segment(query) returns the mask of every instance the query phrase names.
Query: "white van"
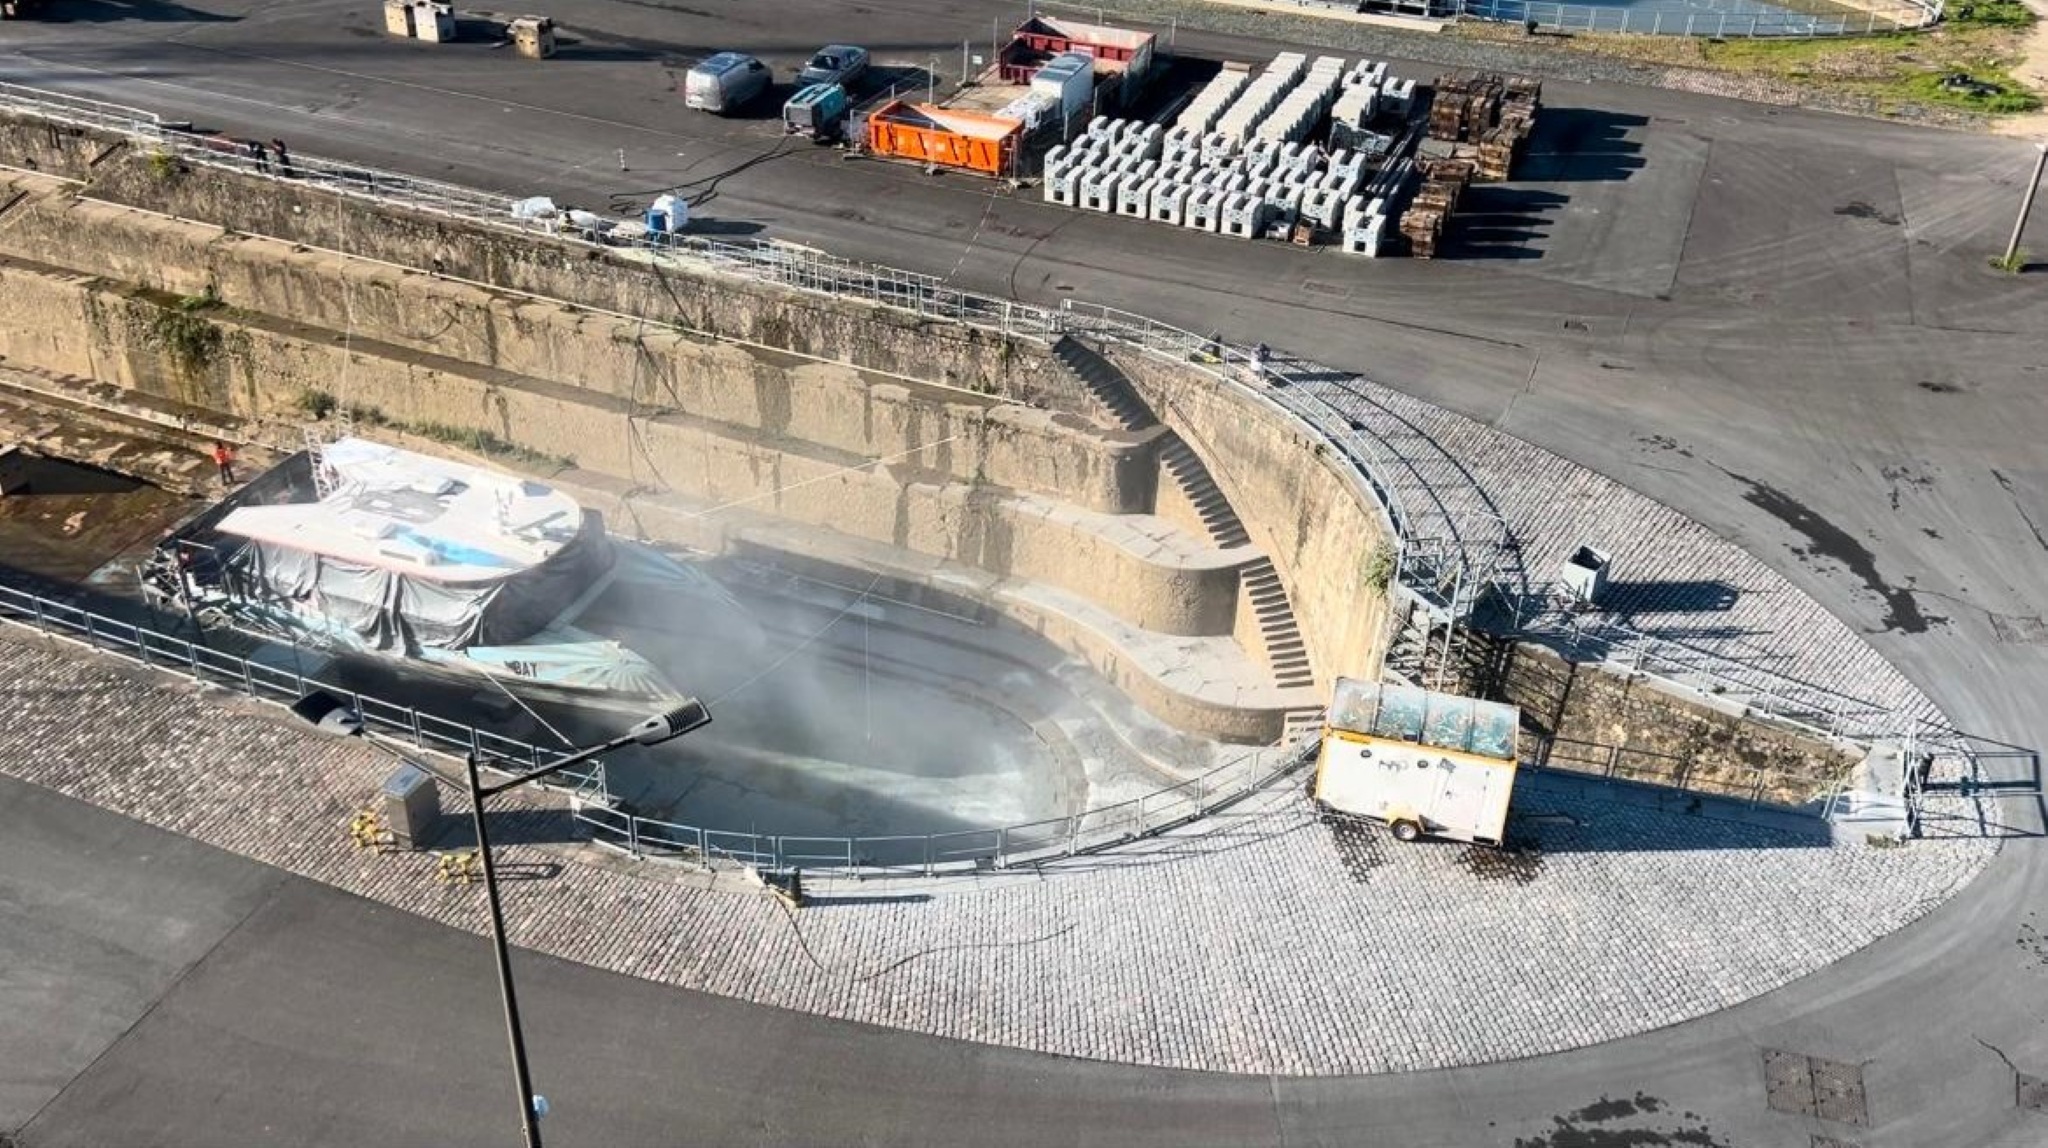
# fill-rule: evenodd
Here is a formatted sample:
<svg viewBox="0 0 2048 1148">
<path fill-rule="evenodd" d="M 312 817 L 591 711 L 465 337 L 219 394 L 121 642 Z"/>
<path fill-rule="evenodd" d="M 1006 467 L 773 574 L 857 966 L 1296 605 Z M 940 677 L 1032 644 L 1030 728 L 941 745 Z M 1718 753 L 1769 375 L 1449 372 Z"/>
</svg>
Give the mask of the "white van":
<svg viewBox="0 0 2048 1148">
<path fill-rule="evenodd" d="M 702 61 L 687 72 L 685 86 L 686 106 L 718 114 L 730 114 L 761 95 L 772 83 L 772 71 L 757 58 L 737 52 L 720 52 Z"/>
</svg>

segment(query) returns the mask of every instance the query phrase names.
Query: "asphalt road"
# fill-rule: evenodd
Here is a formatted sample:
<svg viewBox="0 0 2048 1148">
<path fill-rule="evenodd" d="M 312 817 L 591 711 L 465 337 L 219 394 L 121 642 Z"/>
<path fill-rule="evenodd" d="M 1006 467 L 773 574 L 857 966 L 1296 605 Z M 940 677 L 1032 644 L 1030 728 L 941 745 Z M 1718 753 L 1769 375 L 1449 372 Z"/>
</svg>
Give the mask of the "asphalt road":
<svg viewBox="0 0 2048 1148">
<path fill-rule="evenodd" d="M 111 19 L 10 27 L 0 45 L 0 79 L 66 87 L 365 163 L 599 206 L 610 193 L 688 184 L 706 217 L 1040 301 L 1088 298 L 1346 366 L 1458 409 L 1625 481 L 1740 540 L 1867 633 L 1966 728 L 2024 747 L 2048 738 L 2036 701 L 2048 683 L 2048 452 L 2043 279 L 1990 273 L 2032 152 L 2021 144 L 1632 88 L 1550 84 L 1529 180 L 1493 193 L 1459 260 L 1360 262 L 1065 212 L 966 181 L 777 145 L 768 124 L 693 116 L 672 92 L 675 71 L 707 46 L 753 49 L 783 64 L 828 38 L 867 42 L 885 63 L 928 59 L 987 31 L 994 5 L 874 0 L 855 10 L 813 0 L 774 5 L 567 0 L 552 7 L 584 53 L 536 65 L 487 48 L 387 42 L 362 3 L 219 4 L 232 20 Z M 1325 1082 L 1223 1079 L 1060 1061 L 749 1008 L 530 959 L 537 1056 L 562 1142 L 888 1143 L 1384 1143 L 1410 1145 L 1808 1144 L 1812 1132 L 1862 1146 L 2035 1145 L 2048 1139 L 2048 1115 L 2016 1107 L 2014 1070 L 2048 1077 L 2048 966 L 2020 942 L 2048 922 L 2039 839 L 2020 838 L 1960 897 L 1858 956 L 1756 1001 L 1692 1024 L 1562 1056 L 1455 1072 Z M 488 967 L 476 942 L 348 898 L 280 880 L 195 967 L 164 959 L 101 968 L 24 944 L 96 905 L 10 863 L 5 988 L 74 993 L 94 1020 L 70 1034 L 48 1013 L 0 1012 L 2 1069 L 0 1127 L 58 1086 L 25 1129 L 26 1143 L 499 1142 L 505 1097 L 486 982 L 445 970 Z M 1760 1056 L 1767 1047 L 1864 1064 L 1872 1126 L 1850 1127 L 1767 1111 Z M 216 932 L 262 881 L 217 856 L 191 862 L 196 903 L 139 895 L 124 929 L 201 911 Z M 28 855 L 108 857 L 82 810 L 74 830 Z M 1179 46 L 1256 58 L 1271 47 L 1183 36 Z M 131 1014 L 142 1019 L 77 1077 L 81 1059 Z M 2038 804 L 2007 803 L 2012 828 L 2040 833 Z M 68 5 L 113 17 L 167 6 Z"/>
</svg>

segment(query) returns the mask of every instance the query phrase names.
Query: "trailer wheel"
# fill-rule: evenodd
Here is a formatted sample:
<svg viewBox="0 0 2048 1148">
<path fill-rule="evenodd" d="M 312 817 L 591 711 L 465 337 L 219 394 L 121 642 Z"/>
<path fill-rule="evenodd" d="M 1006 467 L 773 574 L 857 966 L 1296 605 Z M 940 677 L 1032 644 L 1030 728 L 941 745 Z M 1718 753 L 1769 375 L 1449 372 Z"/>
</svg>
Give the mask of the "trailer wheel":
<svg viewBox="0 0 2048 1148">
<path fill-rule="evenodd" d="M 1422 835 L 1422 827 L 1414 821 L 1402 819 L 1394 821 L 1391 826 L 1392 835 L 1398 840 L 1404 843 L 1412 843 L 1420 839 Z"/>
</svg>

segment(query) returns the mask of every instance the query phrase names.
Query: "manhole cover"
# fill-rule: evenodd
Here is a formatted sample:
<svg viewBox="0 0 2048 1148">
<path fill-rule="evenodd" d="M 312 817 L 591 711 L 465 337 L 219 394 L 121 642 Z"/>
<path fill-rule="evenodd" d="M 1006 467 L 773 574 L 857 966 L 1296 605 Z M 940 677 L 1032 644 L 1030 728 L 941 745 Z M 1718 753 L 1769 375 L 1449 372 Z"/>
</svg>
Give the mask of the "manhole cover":
<svg viewBox="0 0 2048 1148">
<path fill-rule="evenodd" d="M 1773 1111 L 1814 1116 L 1833 1121 L 1861 1126 L 1868 1126 L 1868 1113 L 1861 1065 L 1813 1058 L 1780 1050 L 1766 1049 L 1763 1054 L 1767 1106 Z"/>
<path fill-rule="evenodd" d="M 1805 1115 L 1814 1115 L 1814 1097 L 1808 1057 L 1778 1050 L 1765 1049 L 1763 1055 L 1767 1106 L 1774 1111 Z"/>
<path fill-rule="evenodd" d="M 1869 1125 L 1861 1065 L 1815 1059 L 1811 1063 L 1815 1102 L 1815 1113 L 1824 1119 L 1861 1126 Z"/>
<path fill-rule="evenodd" d="M 2017 1103 L 2020 1108 L 2040 1112 L 2048 1112 L 2048 1080 L 2023 1074 L 2017 1074 Z"/>
</svg>

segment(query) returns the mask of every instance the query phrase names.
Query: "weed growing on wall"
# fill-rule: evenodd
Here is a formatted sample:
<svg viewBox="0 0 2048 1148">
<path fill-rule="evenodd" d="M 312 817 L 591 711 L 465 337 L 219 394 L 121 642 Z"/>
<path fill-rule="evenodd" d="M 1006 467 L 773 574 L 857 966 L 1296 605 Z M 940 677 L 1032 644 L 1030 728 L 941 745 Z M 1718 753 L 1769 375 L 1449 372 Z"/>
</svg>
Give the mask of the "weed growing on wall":
<svg viewBox="0 0 2048 1148">
<path fill-rule="evenodd" d="M 203 317 L 203 313 L 221 305 L 210 285 L 202 294 L 182 296 L 169 306 L 160 306 L 152 322 L 152 335 L 168 352 L 180 371 L 188 377 L 202 373 L 212 365 L 222 349 L 223 335 L 218 325 Z"/>
<path fill-rule="evenodd" d="M 301 389 L 294 399 L 294 404 L 297 409 L 313 420 L 323 420 L 337 408 L 337 401 L 331 393 L 315 388 Z"/>
<path fill-rule="evenodd" d="M 1383 594 L 1389 589 L 1395 570 L 1395 554 L 1391 545 L 1382 540 L 1367 554 L 1362 562 L 1361 577 L 1363 584 L 1376 592 Z"/>
</svg>

